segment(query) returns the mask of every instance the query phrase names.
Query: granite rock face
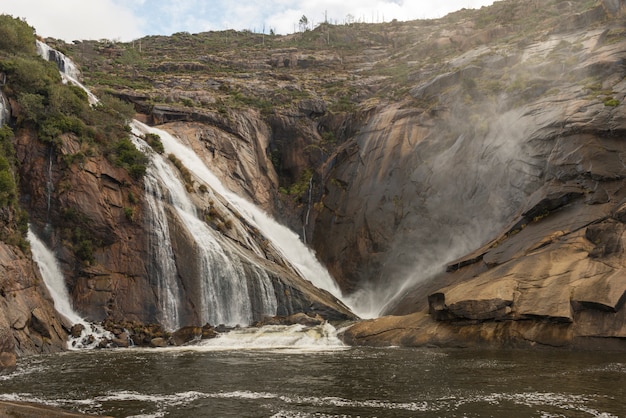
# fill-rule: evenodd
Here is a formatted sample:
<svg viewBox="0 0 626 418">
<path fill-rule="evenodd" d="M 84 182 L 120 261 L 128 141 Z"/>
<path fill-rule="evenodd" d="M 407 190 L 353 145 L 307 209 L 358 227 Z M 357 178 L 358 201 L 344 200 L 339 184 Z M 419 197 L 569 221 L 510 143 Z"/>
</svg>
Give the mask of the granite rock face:
<svg viewBox="0 0 626 418">
<path fill-rule="evenodd" d="M 378 164 L 367 163 L 370 153 L 361 152 L 365 147 L 400 149 L 396 124 L 377 123 L 374 133 L 387 128 L 390 144 L 380 145 L 370 137 L 361 137 L 340 174 L 373 167 L 386 171 L 375 177 L 379 184 L 368 189 L 366 203 L 374 196 L 384 203 L 393 192 L 386 192 L 386 199 L 377 196 L 375 190 L 397 190 L 409 182 L 385 180 L 403 172 L 413 180 L 411 192 L 397 194 L 396 207 L 411 193 L 413 200 L 408 207 L 415 215 L 401 217 L 394 228 L 390 219 L 383 228 L 379 219 L 390 211 L 380 211 L 375 222 L 364 208 L 378 208 L 382 206 L 354 203 L 351 186 L 342 191 L 358 215 L 346 223 L 347 235 L 354 234 L 354 219 L 363 216 L 370 244 L 352 264 L 361 268 L 381 256 L 379 272 L 393 284 L 397 263 L 389 263 L 391 251 L 374 251 L 376 241 L 393 242 L 407 230 L 418 231 L 412 245 L 403 245 L 403 252 L 414 251 L 413 262 L 420 257 L 420 252 L 434 249 L 427 242 L 445 241 L 448 245 L 435 246 L 440 272 L 425 271 L 418 262 L 410 269 L 394 303 L 386 306 L 386 313 L 396 315 L 358 324 L 346 332 L 345 338 L 355 344 L 452 345 L 480 345 L 525 346 L 539 344 L 563 347 L 613 347 L 623 349 L 626 290 L 623 213 L 626 196 L 623 186 L 626 125 L 624 102 L 626 95 L 626 44 L 623 40 L 607 43 L 604 36 L 620 22 L 593 31 L 565 30 L 551 34 L 545 41 L 526 46 L 504 69 L 524 72 L 528 85 L 519 95 L 512 95 L 512 87 L 500 93 L 500 113 L 485 119 L 482 132 L 460 134 L 452 145 L 443 146 L 438 155 L 454 174 L 447 177 L 457 195 L 437 200 L 447 189 L 435 183 L 420 184 L 432 173 L 442 173 L 441 167 L 427 160 L 396 166 L 401 154 L 385 163 L 388 152 L 378 153 Z M 438 136 L 442 127 L 450 125 L 451 114 L 442 113 L 427 124 L 426 133 L 405 135 L 416 143 Z M 452 81 L 438 77 L 415 89 L 414 94 L 427 94 L 432 88 L 467 84 L 460 73 Z M 463 246 L 465 255 L 459 257 L 459 244 L 475 230 L 481 230 L 469 240 L 479 245 Z M 571 65 L 554 69 L 552 53 L 561 55 L 560 60 L 571 60 Z M 486 157 L 501 154 L 506 147 L 511 153 L 496 165 Z M 576 39 L 580 49 L 565 54 L 562 47 Z M 596 87 L 590 86 L 580 86 L 580 76 L 595 79 Z M 426 154 L 415 144 L 404 153 L 413 156 Z M 485 66 L 481 76 L 472 76 L 475 83 L 496 70 Z M 479 143 L 476 154 L 465 143 Z M 485 62 L 495 59 L 488 53 L 480 59 Z M 354 184 L 354 178 L 343 178 L 344 184 Z M 333 209 L 339 215 L 347 203 Z M 345 260 L 336 260 L 337 266 L 346 264 Z"/>
<path fill-rule="evenodd" d="M 70 324 L 56 312 L 51 298 L 36 265 L 32 260 L 29 253 L 23 252 L 20 248 L 0 242 L 0 370 L 15 368 L 16 357 L 25 354 L 61 352 L 66 346 L 66 341 Z"/>
<path fill-rule="evenodd" d="M 155 282 L 154 253 L 150 241 L 153 231 L 142 183 L 131 178 L 126 171 L 114 165 L 103 155 L 87 156 L 78 164 L 68 163 L 69 158 L 81 150 L 79 140 L 71 135 L 64 136 L 62 149 L 54 151 L 25 129 L 16 135 L 16 147 L 22 182 L 22 199 L 31 216 L 33 227 L 56 251 L 76 310 L 90 320 L 137 321 L 147 323 L 158 322 L 162 317 L 163 302 L 159 298 L 165 293 Z M 286 315 L 298 312 L 319 313 L 329 318 L 352 318 L 353 314 L 333 296 L 316 288 L 302 278 L 283 256 L 254 228 L 215 194 L 199 190 L 192 190 L 192 198 L 201 216 L 212 214 L 215 231 L 249 278 L 255 276 L 258 266 L 269 276 L 278 305 L 276 314 Z M 242 114 L 228 132 L 210 125 L 171 123 L 164 126 L 188 142 L 216 171 L 230 174 L 224 184 L 245 196 L 267 206 L 270 186 L 276 175 L 268 164 L 263 142 L 263 124 Z M 175 210 L 170 207 L 165 212 L 170 231 L 176 266 L 176 279 L 181 285 L 178 303 L 181 325 L 201 325 L 203 304 L 199 283 L 204 279 L 200 271 L 202 259 L 193 236 L 186 230 Z M 253 319 L 260 320 L 262 315 L 252 296 Z M 262 255 L 256 254 L 253 248 L 261 248 Z M 262 290 L 250 288 L 251 294 Z"/>
</svg>

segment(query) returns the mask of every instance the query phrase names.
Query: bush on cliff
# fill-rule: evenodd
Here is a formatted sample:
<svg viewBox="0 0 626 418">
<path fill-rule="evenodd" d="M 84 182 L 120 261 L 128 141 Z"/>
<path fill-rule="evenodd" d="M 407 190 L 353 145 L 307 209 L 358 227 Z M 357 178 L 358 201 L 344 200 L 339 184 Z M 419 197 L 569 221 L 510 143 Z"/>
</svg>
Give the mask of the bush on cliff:
<svg viewBox="0 0 626 418">
<path fill-rule="evenodd" d="M 8 15 L 0 15 L 0 50 L 16 53 L 25 51 L 28 52 L 35 53 L 35 30 L 25 22 L 21 20 Z"/>
<path fill-rule="evenodd" d="M 108 156 L 112 161 L 128 170 L 132 177 L 139 179 L 145 171 L 145 163 L 131 144 L 132 150 L 128 149 L 129 121 L 134 114 L 133 106 L 108 95 L 104 95 L 96 106 L 90 106 L 86 92 L 78 87 L 62 83 L 61 77 L 55 64 L 44 60 L 36 54 L 34 30 L 24 22 L 5 15 L 0 15 L 0 71 L 6 75 L 6 84 L 3 89 L 6 96 L 14 99 L 17 105 L 13 110 L 16 117 L 16 129 L 29 128 L 37 132 L 40 140 L 60 151 L 64 134 L 73 134 L 82 142 L 89 145 L 94 154 L 100 153 Z"/>
</svg>

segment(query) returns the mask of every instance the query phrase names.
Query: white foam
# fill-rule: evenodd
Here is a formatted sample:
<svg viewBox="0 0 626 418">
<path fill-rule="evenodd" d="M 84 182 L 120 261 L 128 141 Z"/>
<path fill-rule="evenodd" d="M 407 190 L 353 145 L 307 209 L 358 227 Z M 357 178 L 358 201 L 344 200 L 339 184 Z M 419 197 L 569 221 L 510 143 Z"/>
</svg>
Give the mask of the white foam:
<svg viewBox="0 0 626 418">
<path fill-rule="evenodd" d="M 302 353 L 345 350 L 349 349 L 337 336 L 337 331 L 329 322 L 318 326 L 308 327 L 301 325 L 270 325 L 257 328 L 252 327 L 236 329 L 229 332 L 220 334 L 215 338 L 203 340 L 197 344 L 177 347 L 169 347 L 158 349 L 168 351 L 192 351 L 201 352 L 255 350 L 288 352 L 293 353 Z"/>
</svg>

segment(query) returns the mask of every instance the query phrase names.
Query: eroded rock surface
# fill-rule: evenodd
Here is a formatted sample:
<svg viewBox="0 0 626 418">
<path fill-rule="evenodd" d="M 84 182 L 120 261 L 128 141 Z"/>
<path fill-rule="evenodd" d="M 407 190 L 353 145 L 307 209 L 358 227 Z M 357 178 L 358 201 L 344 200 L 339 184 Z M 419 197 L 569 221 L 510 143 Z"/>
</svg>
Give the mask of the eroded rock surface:
<svg viewBox="0 0 626 418">
<path fill-rule="evenodd" d="M 402 297 L 386 311 L 397 315 L 356 325 L 346 332 L 346 340 L 358 344 L 380 344 L 464 346 L 485 344 L 507 346 L 545 345 L 562 347 L 623 348 L 626 289 L 623 210 L 626 193 L 623 188 L 626 123 L 624 103 L 626 87 L 623 63 L 626 56 L 626 45 L 623 40 L 607 44 L 601 29 L 587 32 L 573 31 L 569 29 L 523 49 L 520 61 L 508 70 L 525 68 L 529 77 L 549 83 L 529 96 L 517 96 L 517 104 L 502 94 L 501 115 L 489 121 L 486 133 L 471 136 L 471 142 L 480 141 L 480 154 L 474 156 L 466 146 L 459 159 L 450 159 L 451 146 L 440 151 L 456 174 L 450 181 L 456 184 L 456 198 L 437 201 L 444 188 L 416 185 L 412 193 L 427 202 L 439 202 L 440 206 L 430 207 L 416 203 L 409 206 L 416 211 L 414 226 L 420 233 L 412 245 L 404 245 L 404 251 L 430 251 L 427 241 L 447 240 L 448 246 L 435 247 L 442 260 L 456 252 L 458 243 L 474 228 L 483 228 L 482 243 L 462 257 L 445 261 L 439 273 L 412 270 L 413 284 L 401 290 Z M 576 61 L 570 68 L 562 67 L 562 80 L 557 82 L 544 70 L 556 45 L 564 46 L 563 40 L 580 42 L 580 54 L 575 52 Z M 599 94 L 577 86 L 579 76 L 598 75 L 604 92 Z M 502 162 L 504 169 L 491 171 L 495 165 L 483 158 L 504 148 L 515 151 Z M 448 217 L 433 223 L 437 215 L 449 213 L 450 206 L 464 212 L 469 218 Z M 426 94 L 428 86 L 444 83 L 444 79 L 434 79 L 414 93 Z M 429 172 L 438 172 L 438 166 L 422 162 L 407 167 L 429 166 Z M 511 194 L 503 194 L 493 187 L 501 181 Z M 393 281 L 386 263 L 380 263 L 384 276 Z M 431 120 L 435 128 L 440 128 L 447 117 Z M 472 173 L 469 166 L 478 172 L 489 172 L 485 178 Z M 607 102 L 606 96 L 614 97 L 619 104 Z M 411 152 L 424 155 L 417 146 Z M 500 233 L 490 228 L 499 223 Z M 483 78 L 491 69 L 483 67 Z M 373 222 L 364 222 L 371 231 Z M 455 145 L 462 146 L 461 135 Z M 503 138 L 497 143 L 488 138 Z M 499 126 L 495 121 L 508 120 Z M 544 62 L 533 62 L 543 56 Z"/>
</svg>

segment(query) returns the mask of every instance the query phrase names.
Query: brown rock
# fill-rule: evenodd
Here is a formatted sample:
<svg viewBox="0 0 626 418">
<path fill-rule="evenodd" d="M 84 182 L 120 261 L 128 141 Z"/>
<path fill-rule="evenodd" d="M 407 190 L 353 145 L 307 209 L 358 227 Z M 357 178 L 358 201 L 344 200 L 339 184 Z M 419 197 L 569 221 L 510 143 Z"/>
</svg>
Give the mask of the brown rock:
<svg viewBox="0 0 626 418">
<path fill-rule="evenodd" d="M 85 328 L 86 327 L 82 324 L 76 324 L 72 326 L 71 331 L 70 333 L 73 338 L 77 338 L 80 337 Z"/>
<path fill-rule="evenodd" d="M 81 414 L 63 410 L 59 408 L 39 404 L 19 402 L 0 401 L 0 415 L 8 417 L 33 418 L 49 417 L 50 418 L 68 418 L 93 417 L 96 415 Z"/>
<path fill-rule="evenodd" d="M 168 344 L 166 339 L 161 337 L 156 337 L 158 338 L 152 338 L 150 341 L 150 347 L 166 347 Z"/>
<path fill-rule="evenodd" d="M 173 343 L 177 346 L 181 346 L 196 340 L 203 338 L 204 330 L 205 328 L 191 326 L 187 326 L 179 329 L 173 333 L 171 337 Z"/>
</svg>

